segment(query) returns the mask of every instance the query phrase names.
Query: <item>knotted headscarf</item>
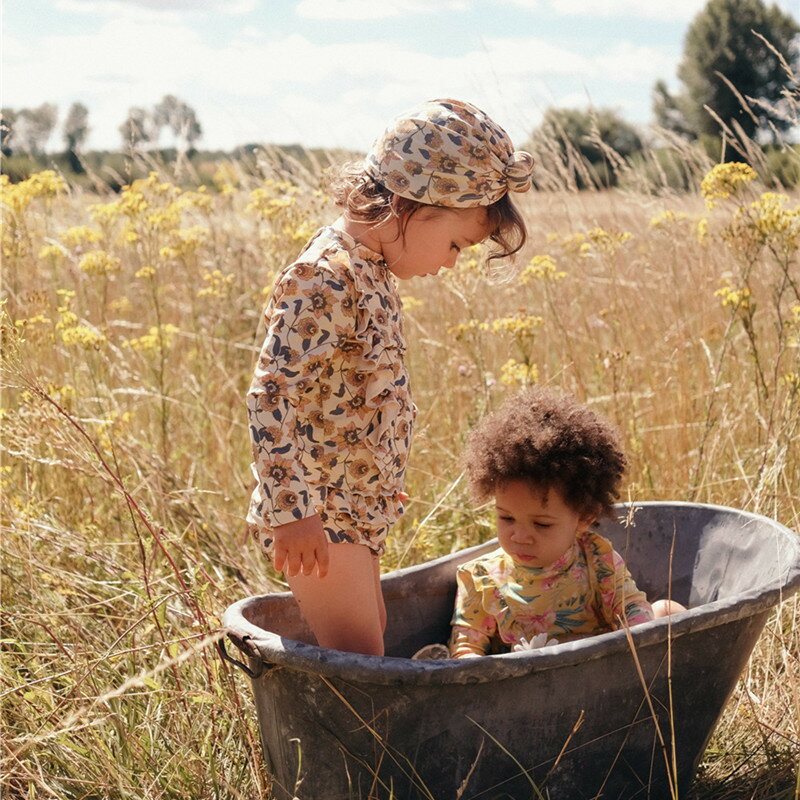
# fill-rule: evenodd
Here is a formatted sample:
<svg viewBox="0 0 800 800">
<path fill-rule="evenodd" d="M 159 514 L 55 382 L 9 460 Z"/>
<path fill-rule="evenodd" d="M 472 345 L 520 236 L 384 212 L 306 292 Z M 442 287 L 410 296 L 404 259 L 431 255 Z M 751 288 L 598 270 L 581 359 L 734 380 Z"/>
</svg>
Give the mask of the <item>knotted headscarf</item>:
<svg viewBox="0 0 800 800">
<path fill-rule="evenodd" d="M 471 104 L 453 99 L 431 100 L 397 118 L 375 142 L 365 161 L 366 172 L 395 194 L 423 203 L 451 207 L 487 206 L 499 200 L 507 191 L 524 192 L 531 187 L 534 159 L 528 152 L 514 150 L 508 134 L 482 111 Z"/>
</svg>

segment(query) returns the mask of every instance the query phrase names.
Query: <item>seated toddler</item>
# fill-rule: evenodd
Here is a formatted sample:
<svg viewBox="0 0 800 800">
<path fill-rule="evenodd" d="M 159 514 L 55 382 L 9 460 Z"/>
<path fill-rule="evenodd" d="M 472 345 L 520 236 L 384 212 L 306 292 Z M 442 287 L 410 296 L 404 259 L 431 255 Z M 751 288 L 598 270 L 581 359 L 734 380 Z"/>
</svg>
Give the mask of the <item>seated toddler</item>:
<svg viewBox="0 0 800 800">
<path fill-rule="evenodd" d="M 572 399 L 536 386 L 509 399 L 497 412 L 487 417 L 472 431 L 464 458 L 470 489 L 480 502 L 494 497 L 500 548 L 462 565 L 457 572 L 457 595 L 449 648 L 451 658 L 466 658 L 557 643 L 618 629 L 685 609 L 673 601 L 648 602 L 610 542 L 592 528 L 601 515 L 611 516 L 627 462 L 612 424 Z"/>
</svg>

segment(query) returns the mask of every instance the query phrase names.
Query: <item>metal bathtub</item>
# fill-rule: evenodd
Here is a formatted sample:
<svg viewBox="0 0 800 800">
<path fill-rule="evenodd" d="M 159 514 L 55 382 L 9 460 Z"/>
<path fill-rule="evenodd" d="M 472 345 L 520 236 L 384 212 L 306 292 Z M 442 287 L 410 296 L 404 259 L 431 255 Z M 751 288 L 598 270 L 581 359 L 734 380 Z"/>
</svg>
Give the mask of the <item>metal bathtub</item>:
<svg viewBox="0 0 800 800">
<path fill-rule="evenodd" d="M 247 665 L 232 659 L 251 674 L 264 751 L 274 776 L 273 793 L 277 800 L 413 799 L 448 800 L 654 798 L 684 795 L 719 717 L 772 609 L 800 587 L 800 537 L 769 518 L 725 507 L 683 503 L 642 503 L 618 506 L 620 522 L 605 521 L 600 529 L 623 555 L 639 586 L 653 599 L 670 596 L 690 609 L 667 619 L 543 649 L 463 661 L 419 661 L 408 658 L 422 645 L 447 640 L 454 598 L 457 565 L 497 546 L 495 541 L 383 576 L 382 583 L 388 614 L 385 657 L 364 656 L 316 647 L 289 592 L 246 598 L 228 607 L 222 620 L 231 641 L 248 656 Z"/>
</svg>

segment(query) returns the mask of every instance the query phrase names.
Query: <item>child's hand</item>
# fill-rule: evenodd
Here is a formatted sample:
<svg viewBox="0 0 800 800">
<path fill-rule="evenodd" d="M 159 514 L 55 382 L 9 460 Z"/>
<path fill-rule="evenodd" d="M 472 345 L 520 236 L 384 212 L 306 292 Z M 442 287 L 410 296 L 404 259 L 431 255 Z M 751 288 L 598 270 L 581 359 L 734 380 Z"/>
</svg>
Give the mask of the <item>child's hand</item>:
<svg viewBox="0 0 800 800">
<path fill-rule="evenodd" d="M 329 561 L 328 544 L 319 514 L 272 528 L 274 539 L 273 563 L 276 570 L 281 571 L 288 577 L 293 577 L 299 574 L 310 575 L 316 565 L 318 578 L 324 578 L 328 571 Z"/>
<path fill-rule="evenodd" d="M 553 638 L 548 638 L 548 633 L 541 633 L 534 636 L 529 640 L 524 637 L 521 638 L 519 642 L 512 647 L 512 652 L 518 652 L 537 649 L 548 646 L 558 644 L 557 640 Z"/>
</svg>

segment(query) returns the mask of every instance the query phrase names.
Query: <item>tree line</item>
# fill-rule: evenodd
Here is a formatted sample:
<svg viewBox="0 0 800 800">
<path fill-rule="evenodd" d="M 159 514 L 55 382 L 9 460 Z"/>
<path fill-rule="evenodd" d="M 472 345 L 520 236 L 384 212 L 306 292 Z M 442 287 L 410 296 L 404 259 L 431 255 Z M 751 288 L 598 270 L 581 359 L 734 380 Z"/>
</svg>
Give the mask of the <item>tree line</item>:
<svg viewBox="0 0 800 800">
<path fill-rule="evenodd" d="M 163 129 L 170 129 L 179 148 L 186 151 L 193 151 L 196 142 L 202 137 L 202 127 L 193 108 L 175 96 L 168 94 L 150 109 L 139 107 L 131 107 L 126 118 L 119 127 L 123 149 L 135 150 L 146 144 L 157 144 Z M 45 103 L 36 108 L 25 108 L 18 110 L 3 108 L 1 112 L 0 133 L 0 144 L 4 156 L 10 156 L 23 153 L 37 159 L 45 155 L 45 148 L 57 124 L 58 110 L 55 104 Z M 90 129 L 88 121 L 90 111 L 83 103 L 75 102 L 70 107 L 61 127 L 62 136 L 70 166 L 77 175 L 83 172 L 80 155 L 84 148 Z"/>
<path fill-rule="evenodd" d="M 800 110 L 800 25 L 791 15 L 760 0 L 710 0 L 689 25 L 677 74 L 681 87 L 674 95 L 662 79 L 653 88 L 653 114 L 661 136 L 677 141 L 700 142 L 715 160 L 748 160 L 747 148 L 754 144 L 775 150 L 792 169 L 780 179 L 785 184 L 800 182 L 800 155 L 786 151 L 785 134 L 798 126 Z M 616 158 L 628 159 L 645 149 L 644 135 L 612 109 L 587 110 L 550 108 L 533 134 L 530 145 L 538 150 L 560 143 L 559 158 L 568 159 L 575 152 L 597 169 L 595 178 L 603 185 L 613 185 L 616 172 L 610 161 Z M 174 134 L 178 149 L 191 154 L 202 135 L 202 127 L 193 108 L 173 95 L 166 95 L 153 108 L 133 107 L 119 128 L 123 152 L 157 147 L 162 129 L 168 128 Z M 2 109 L 2 152 L 7 156 L 25 153 L 40 160 L 57 122 L 57 107 L 47 102 L 36 109 Z M 81 102 L 72 104 L 61 127 L 69 165 L 77 174 L 82 171 L 80 155 L 89 133 L 88 110 Z"/>
</svg>

